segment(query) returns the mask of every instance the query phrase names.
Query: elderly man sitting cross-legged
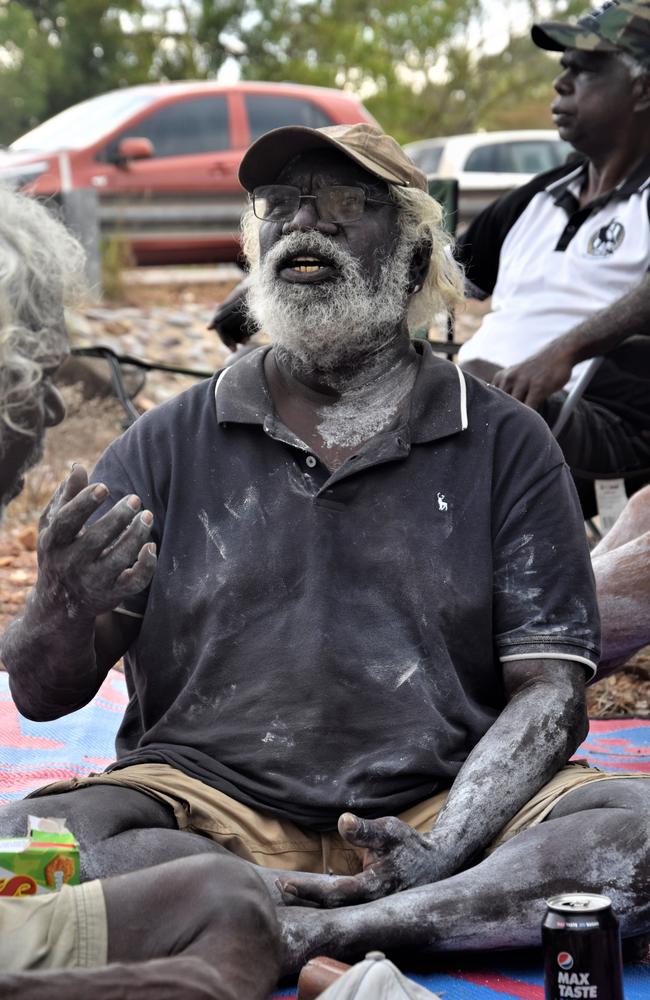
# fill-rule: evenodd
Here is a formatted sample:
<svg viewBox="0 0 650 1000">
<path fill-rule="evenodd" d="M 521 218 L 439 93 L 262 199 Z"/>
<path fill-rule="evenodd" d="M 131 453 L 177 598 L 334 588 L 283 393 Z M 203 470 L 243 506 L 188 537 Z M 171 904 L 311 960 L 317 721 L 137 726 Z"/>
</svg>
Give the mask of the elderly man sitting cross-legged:
<svg viewBox="0 0 650 1000">
<path fill-rule="evenodd" d="M 265 999 L 278 974 L 278 931 L 268 895 L 253 870 L 236 859 L 212 854 L 170 863 L 146 871 L 77 886 L 63 886 L 60 892 L 17 898 L 0 897 L 0 996 L 6 1000 L 130 1000 L 208 1000 Z M 0 511 L 22 488 L 22 474 L 39 460 L 45 430 L 64 419 L 64 402 L 50 379 L 68 352 L 63 310 L 83 287 L 83 253 L 71 236 L 36 202 L 0 189 Z M 67 817 L 66 802 L 61 802 L 59 817 Z M 26 834 L 26 818 L 18 832 Z"/>
<path fill-rule="evenodd" d="M 279 910 L 288 971 L 317 951 L 348 957 L 372 947 L 469 948 L 536 943 L 544 897 L 561 888 L 609 891 L 628 935 L 650 926 L 649 783 L 643 776 L 613 778 L 567 762 L 587 731 L 583 686 L 598 662 L 598 630 L 595 591 L 579 508 L 561 453 L 538 414 L 409 340 L 409 326 L 458 297 L 461 281 L 423 177 L 393 141 L 371 125 L 285 129 L 266 134 L 245 155 L 239 177 L 253 196 L 245 240 L 252 267 L 250 305 L 274 342 L 143 417 L 106 451 L 88 484 L 76 468 L 47 511 L 40 538 L 40 576 L 23 616 L 7 632 L 2 649 L 17 705 L 34 719 L 60 716 L 91 700 L 111 665 L 124 653 L 131 700 L 118 736 L 118 760 L 102 775 L 58 783 L 3 811 L 2 831 L 21 829 L 27 813 L 66 815 L 80 838 L 87 879 L 223 847 L 267 869 L 267 884 L 285 902 L 323 904 L 329 912 L 295 906 Z"/>
</svg>

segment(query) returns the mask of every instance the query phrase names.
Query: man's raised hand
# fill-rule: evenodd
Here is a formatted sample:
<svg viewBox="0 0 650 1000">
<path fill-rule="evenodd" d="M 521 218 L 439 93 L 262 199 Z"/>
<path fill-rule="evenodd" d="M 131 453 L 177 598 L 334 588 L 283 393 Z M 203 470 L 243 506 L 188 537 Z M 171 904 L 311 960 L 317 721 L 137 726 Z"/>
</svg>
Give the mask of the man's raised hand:
<svg viewBox="0 0 650 1000">
<path fill-rule="evenodd" d="M 140 499 L 135 494 L 124 497 L 89 527 L 87 521 L 106 499 L 109 490 L 102 484 L 88 485 L 87 471 L 81 466 L 76 464 L 66 480 L 59 486 L 40 519 L 38 549 L 39 574 L 37 589 L 46 601 L 64 601 L 69 617 L 84 616 L 93 618 L 116 607 L 121 601 L 145 588 L 152 577 L 156 563 L 155 546 L 149 541 L 153 519 L 149 511 L 142 511 Z"/>
<path fill-rule="evenodd" d="M 317 879 L 293 877 L 278 880 L 277 884 L 286 905 L 298 905 L 331 908 L 369 902 L 412 887 L 437 881 L 452 874 L 456 867 L 448 853 L 436 842 L 435 829 L 433 834 L 422 835 L 396 817 L 386 817 L 374 820 L 362 819 L 350 813 L 343 813 L 339 820 L 338 826 L 340 835 L 352 845 L 364 848 L 363 870 L 359 875 Z"/>
</svg>

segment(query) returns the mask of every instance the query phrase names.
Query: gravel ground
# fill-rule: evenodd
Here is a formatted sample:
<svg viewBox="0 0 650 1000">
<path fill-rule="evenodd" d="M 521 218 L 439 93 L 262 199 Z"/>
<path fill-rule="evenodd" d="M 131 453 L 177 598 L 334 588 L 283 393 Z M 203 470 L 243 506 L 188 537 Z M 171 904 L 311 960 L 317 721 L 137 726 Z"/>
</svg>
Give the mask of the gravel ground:
<svg viewBox="0 0 650 1000">
<path fill-rule="evenodd" d="M 0 534 L 0 630 L 19 612 L 36 574 L 36 524 L 40 513 L 58 482 L 66 475 L 73 461 L 80 461 L 90 469 L 103 450 L 123 430 L 124 414 L 111 392 L 106 365 L 98 360 L 81 366 L 76 361 L 63 372 L 60 385 L 69 413 L 63 424 L 47 432 L 43 461 L 28 474 L 24 491 L 8 509 Z M 210 371 L 219 368 L 228 355 L 214 333 L 205 329 L 216 304 L 226 296 L 238 277 L 230 271 L 214 273 L 214 282 L 185 282 L 183 273 L 162 287 L 147 281 L 139 271 L 134 282 L 126 287 L 119 305 L 97 307 L 78 314 L 72 324 L 72 342 L 83 346 L 105 344 L 121 354 L 130 354 L 163 363 Z M 636 716 L 650 717 L 650 646 L 613 677 L 590 686 L 589 693 L 590 714 L 595 717 Z M 149 409 L 195 382 L 192 378 L 152 372 L 134 399 L 139 409 Z M 457 317 L 456 339 L 464 340 L 475 329 L 486 306 L 471 306 Z M 134 369 L 130 384 L 135 390 L 142 376 Z"/>
</svg>

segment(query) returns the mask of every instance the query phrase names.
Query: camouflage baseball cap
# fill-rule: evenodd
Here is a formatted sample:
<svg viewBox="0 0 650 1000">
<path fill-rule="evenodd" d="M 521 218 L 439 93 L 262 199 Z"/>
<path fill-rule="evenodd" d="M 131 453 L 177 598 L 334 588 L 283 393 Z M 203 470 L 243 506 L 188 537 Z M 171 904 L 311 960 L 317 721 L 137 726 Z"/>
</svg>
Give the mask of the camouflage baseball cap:
<svg viewBox="0 0 650 1000">
<path fill-rule="evenodd" d="M 626 52 L 644 66 L 650 69 L 650 0 L 609 0 L 599 8 L 582 17 L 574 24 L 558 22 L 547 22 L 534 25 L 531 32 L 533 42 L 540 48 L 556 51 L 562 51 L 568 48 L 590 51 L 611 52 Z"/>
</svg>

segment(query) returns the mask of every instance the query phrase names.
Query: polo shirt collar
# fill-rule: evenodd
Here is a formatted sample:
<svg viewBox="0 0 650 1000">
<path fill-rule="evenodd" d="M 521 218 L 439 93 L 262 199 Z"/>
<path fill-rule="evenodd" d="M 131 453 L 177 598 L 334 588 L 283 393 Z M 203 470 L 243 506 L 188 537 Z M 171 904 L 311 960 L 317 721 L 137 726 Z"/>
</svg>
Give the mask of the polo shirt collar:
<svg viewBox="0 0 650 1000">
<path fill-rule="evenodd" d="M 595 199 L 595 204 L 614 198 L 626 198 L 635 193 L 642 190 L 650 185 L 650 154 L 648 154 L 626 178 L 616 188 L 599 198 Z M 566 175 L 548 185 L 545 190 L 554 198 L 555 203 L 559 204 L 575 182 L 582 179 L 586 175 L 588 168 L 588 161 L 584 160 Z"/>
<path fill-rule="evenodd" d="M 465 376 L 459 366 L 435 354 L 430 344 L 415 340 L 414 345 L 420 356 L 420 366 L 412 392 L 409 421 L 412 444 L 423 443 L 447 437 L 468 429 L 467 385 Z"/>
<path fill-rule="evenodd" d="M 240 359 L 223 369 L 217 377 L 214 393 L 217 419 L 220 424 L 237 423 L 263 425 L 267 416 L 273 414 L 273 404 L 264 373 L 264 359 L 270 347 L 264 346 L 246 354 Z"/>
<path fill-rule="evenodd" d="M 585 175 L 587 170 L 587 161 L 583 161 L 568 173 L 559 179 L 552 182 L 545 189 L 547 193 L 551 195 L 556 203 L 559 203 L 564 196 L 574 183 Z"/>
<path fill-rule="evenodd" d="M 450 436 L 468 428 L 467 388 L 465 376 L 458 366 L 436 355 L 428 343 L 415 340 L 414 346 L 421 358 L 411 397 L 411 404 L 408 422 L 412 444 L 423 443 Z M 235 363 L 227 367 L 218 375 L 214 390 L 217 419 L 220 424 L 233 423 L 264 425 L 268 417 L 273 415 L 274 409 L 264 372 L 264 358 L 270 348 L 265 346 L 245 355 Z"/>
</svg>

